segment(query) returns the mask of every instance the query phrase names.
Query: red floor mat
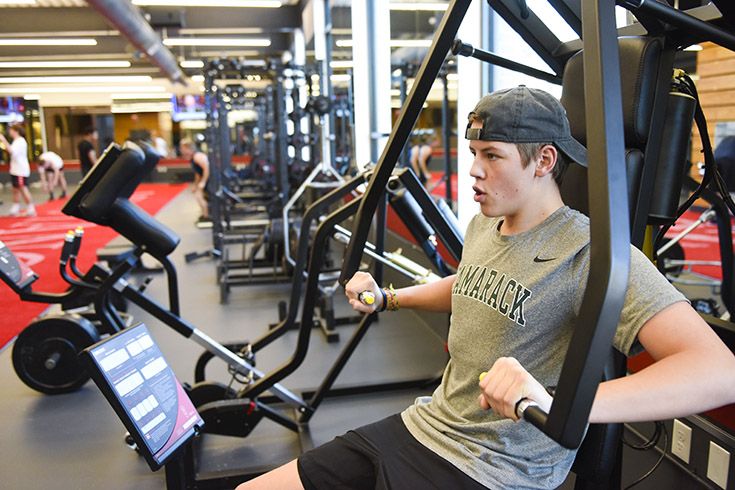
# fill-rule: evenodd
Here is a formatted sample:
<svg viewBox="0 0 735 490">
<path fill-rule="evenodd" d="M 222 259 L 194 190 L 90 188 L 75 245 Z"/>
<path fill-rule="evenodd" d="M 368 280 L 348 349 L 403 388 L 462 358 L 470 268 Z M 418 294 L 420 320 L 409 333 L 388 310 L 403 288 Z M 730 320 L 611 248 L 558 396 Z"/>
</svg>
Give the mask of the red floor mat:
<svg viewBox="0 0 735 490">
<path fill-rule="evenodd" d="M 446 181 L 443 180 L 444 174 L 443 172 L 431 172 L 427 188 L 431 190 L 431 194 L 436 196 L 446 198 Z M 452 198 L 456 201 L 458 192 L 457 175 L 452 173 L 451 177 L 452 187 Z"/>
<path fill-rule="evenodd" d="M 60 292 L 65 289 L 66 284 L 58 274 L 58 259 L 65 232 L 79 225 L 84 226 L 85 233 L 79 259 L 80 269 L 85 270 L 95 262 L 97 249 L 103 247 L 117 235 L 113 230 L 64 215 L 60 212 L 65 201 L 58 200 L 36 206 L 38 217 L 24 218 L 0 217 L 0 238 L 16 255 L 39 275 L 40 279 L 33 285 L 34 290 Z M 0 281 L 0 350 L 16 336 L 33 318 L 48 307 L 44 304 L 24 302 Z M 154 214 L 183 190 L 186 184 L 142 184 L 130 199 L 149 213 Z"/>
</svg>

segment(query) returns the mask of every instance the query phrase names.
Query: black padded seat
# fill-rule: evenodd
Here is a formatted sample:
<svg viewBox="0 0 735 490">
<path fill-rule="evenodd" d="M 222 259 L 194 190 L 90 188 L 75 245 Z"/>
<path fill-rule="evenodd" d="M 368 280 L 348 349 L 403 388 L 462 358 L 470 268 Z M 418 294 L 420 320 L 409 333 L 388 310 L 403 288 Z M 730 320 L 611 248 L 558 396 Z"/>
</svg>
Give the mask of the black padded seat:
<svg viewBox="0 0 735 490">
<path fill-rule="evenodd" d="M 176 233 L 153 217 L 145 211 L 127 199 L 117 199 L 111 207 L 109 215 L 109 222 L 116 231 L 136 245 L 143 247 L 153 256 L 164 257 L 173 252 L 180 242 L 180 238 Z"/>
<path fill-rule="evenodd" d="M 626 166 L 628 177 L 628 195 L 632 218 L 637 200 L 643 168 L 643 152 L 647 142 L 656 87 L 658 82 L 660 61 L 662 50 L 662 41 L 658 38 L 630 37 L 620 37 L 619 41 L 621 76 L 621 88 L 623 103 L 623 115 L 626 150 Z M 584 73 L 582 55 L 581 51 L 570 58 L 565 67 L 563 78 L 563 87 L 561 102 L 566 108 L 572 134 L 581 144 L 586 144 L 584 84 Z M 588 210 L 586 191 L 586 170 L 578 165 L 571 165 L 562 183 L 561 192 L 565 202 L 574 208 L 586 214 Z"/>
<path fill-rule="evenodd" d="M 87 220 L 102 225 L 109 226 L 137 246 L 142 247 L 153 256 L 164 257 L 174 251 L 180 241 L 180 237 L 173 231 L 158 221 L 128 199 L 143 178 L 157 162 L 158 158 L 151 155 L 135 145 L 128 145 L 98 182 L 82 199 L 78 207 L 78 215 Z"/>
<path fill-rule="evenodd" d="M 623 104 L 623 117 L 626 147 L 644 150 L 648 138 L 656 86 L 658 82 L 660 58 L 662 51 L 662 42 L 660 38 L 620 37 L 619 42 L 621 77 L 621 88 Z M 582 145 L 586 143 L 584 83 L 584 72 L 582 60 L 582 52 L 580 51 L 570 58 L 565 67 L 563 77 L 563 89 L 561 101 L 566 108 L 572 134 Z"/>
</svg>

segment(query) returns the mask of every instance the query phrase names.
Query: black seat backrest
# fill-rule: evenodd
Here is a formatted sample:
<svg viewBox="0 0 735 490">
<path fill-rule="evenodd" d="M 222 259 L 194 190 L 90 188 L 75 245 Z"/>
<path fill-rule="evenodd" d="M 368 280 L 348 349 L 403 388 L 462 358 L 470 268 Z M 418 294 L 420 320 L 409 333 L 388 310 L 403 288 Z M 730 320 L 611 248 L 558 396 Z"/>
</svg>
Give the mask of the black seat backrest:
<svg viewBox="0 0 735 490">
<path fill-rule="evenodd" d="M 660 61 L 663 44 L 659 38 L 625 37 L 619 39 L 624 128 L 625 133 L 628 198 L 632 219 L 640 189 L 644 159 L 656 89 L 659 83 L 659 76 L 671 77 L 671 73 L 659 74 Z M 621 424 L 592 424 L 579 450 L 572 469 L 576 476 L 575 489 L 606 489 L 619 488 L 619 462 L 621 455 L 620 439 L 622 428 Z M 566 108 L 572 134 L 579 141 L 586 145 L 584 85 L 582 55 L 581 51 L 570 58 L 564 69 L 562 103 Z M 588 215 L 587 168 L 572 163 L 566 173 L 561 187 L 562 199 L 571 207 Z M 624 363 L 611 351 L 611 365 L 617 366 L 609 377 L 624 376 Z M 587 163 L 594 166 L 594 160 Z"/>
<path fill-rule="evenodd" d="M 662 41 L 657 38 L 633 37 L 621 37 L 619 41 L 621 75 L 621 84 L 626 151 L 626 165 L 628 173 L 628 201 L 632 211 L 637 200 L 643 166 L 643 158 L 651 122 L 651 115 L 659 73 L 660 59 L 662 51 Z M 569 60 L 564 71 L 561 102 L 566 108 L 572 134 L 581 144 L 586 144 L 585 109 L 582 55 L 581 50 Z M 566 174 L 561 188 L 562 196 L 568 205 L 586 214 L 588 209 L 586 169 L 578 165 L 571 165 Z"/>
<path fill-rule="evenodd" d="M 111 227 L 135 245 L 144 248 L 153 256 L 164 257 L 173 252 L 180 240 L 177 234 L 151 216 L 128 199 L 145 175 L 157 163 L 158 159 L 136 145 L 128 145 L 95 185 L 81 200 L 79 206 L 79 216 L 89 221 Z"/>
</svg>

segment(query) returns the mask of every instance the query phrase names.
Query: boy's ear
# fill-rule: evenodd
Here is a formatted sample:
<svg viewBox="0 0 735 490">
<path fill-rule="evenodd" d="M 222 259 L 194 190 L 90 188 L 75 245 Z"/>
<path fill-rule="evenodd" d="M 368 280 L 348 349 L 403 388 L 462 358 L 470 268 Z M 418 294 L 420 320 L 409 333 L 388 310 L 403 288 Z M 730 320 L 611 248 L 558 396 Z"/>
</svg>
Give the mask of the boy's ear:
<svg viewBox="0 0 735 490">
<path fill-rule="evenodd" d="M 551 173 L 555 166 L 557 161 L 558 151 L 553 145 L 549 144 L 541 148 L 539 152 L 536 164 L 536 168 L 535 175 L 541 177 Z"/>
</svg>

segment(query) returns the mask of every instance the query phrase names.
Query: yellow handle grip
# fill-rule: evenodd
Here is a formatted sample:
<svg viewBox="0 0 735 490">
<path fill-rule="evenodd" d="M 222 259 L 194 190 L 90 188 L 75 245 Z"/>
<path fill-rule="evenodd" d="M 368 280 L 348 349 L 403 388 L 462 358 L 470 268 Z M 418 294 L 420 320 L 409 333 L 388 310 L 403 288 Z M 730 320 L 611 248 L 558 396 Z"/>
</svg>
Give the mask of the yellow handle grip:
<svg viewBox="0 0 735 490">
<path fill-rule="evenodd" d="M 364 291 L 360 293 L 359 292 L 358 298 L 362 303 L 369 306 L 374 304 L 375 302 L 375 295 L 373 292 L 369 291 Z"/>
</svg>

